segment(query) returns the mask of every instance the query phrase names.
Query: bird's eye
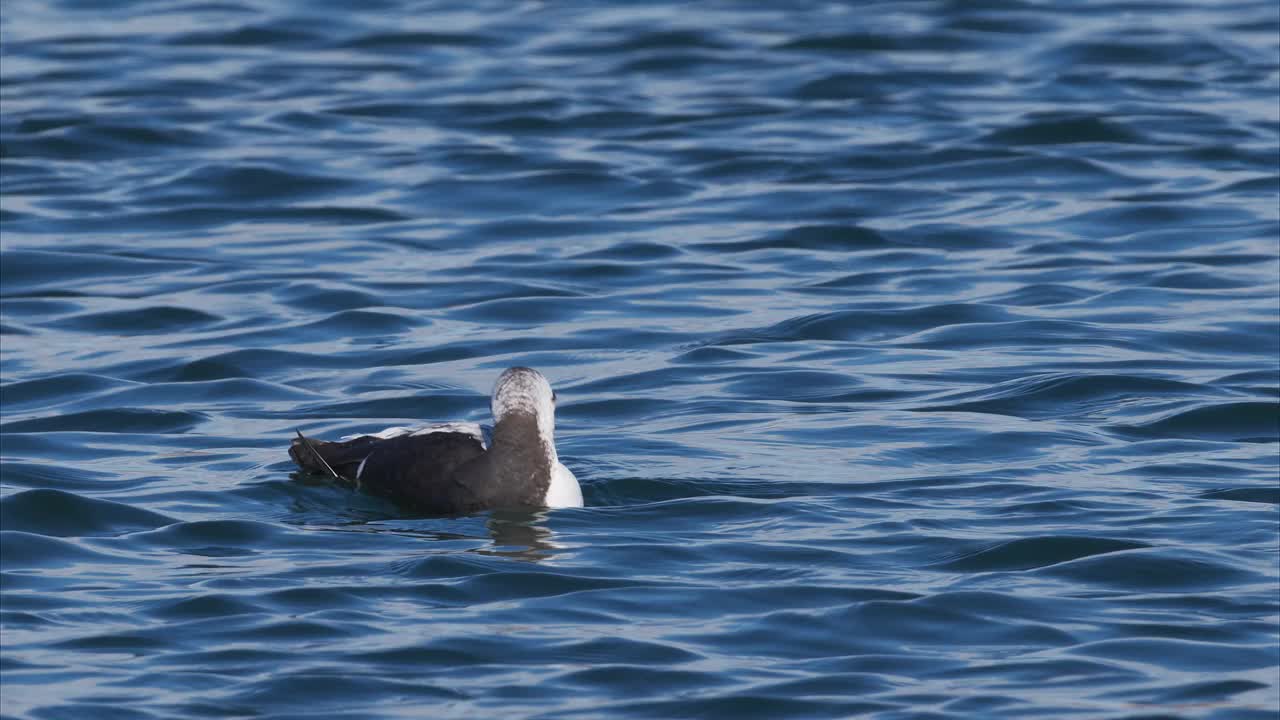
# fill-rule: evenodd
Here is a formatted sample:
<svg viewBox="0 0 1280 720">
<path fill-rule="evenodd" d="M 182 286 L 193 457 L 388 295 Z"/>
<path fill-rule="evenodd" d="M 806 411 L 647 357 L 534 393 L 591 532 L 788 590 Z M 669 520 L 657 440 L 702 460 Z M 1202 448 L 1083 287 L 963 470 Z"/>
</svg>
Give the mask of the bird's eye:
<svg viewBox="0 0 1280 720">
<path fill-rule="evenodd" d="M 557 395 L 553 390 L 552 396 L 552 400 L 553 404 L 557 402 Z"/>
</svg>

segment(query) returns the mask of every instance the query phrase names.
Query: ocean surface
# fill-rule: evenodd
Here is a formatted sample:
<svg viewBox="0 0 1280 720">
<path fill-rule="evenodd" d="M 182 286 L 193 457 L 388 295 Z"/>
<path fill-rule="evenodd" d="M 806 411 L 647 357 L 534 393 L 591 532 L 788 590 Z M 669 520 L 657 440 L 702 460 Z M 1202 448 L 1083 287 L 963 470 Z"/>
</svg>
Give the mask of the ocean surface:
<svg viewBox="0 0 1280 720">
<path fill-rule="evenodd" d="M 6 720 L 202 718 L 1188 718 L 1274 720 L 1280 707 L 1280 10 L 1273 1 L 521 3 L 4 0 L 0 25 L 0 268 L 1 272 L 0 715 Z M 295 472 L 285 452 L 295 428 L 321 438 L 431 420 L 487 420 L 491 383 L 512 364 L 540 368 L 559 392 L 558 449 L 583 484 L 587 508 L 426 518 Z"/>
</svg>

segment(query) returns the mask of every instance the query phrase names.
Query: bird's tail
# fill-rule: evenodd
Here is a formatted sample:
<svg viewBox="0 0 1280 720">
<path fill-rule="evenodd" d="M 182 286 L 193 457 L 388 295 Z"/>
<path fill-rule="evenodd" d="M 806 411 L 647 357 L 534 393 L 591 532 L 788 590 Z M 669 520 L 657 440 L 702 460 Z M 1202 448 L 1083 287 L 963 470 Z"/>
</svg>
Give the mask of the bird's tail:
<svg viewBox="0 0 1280 720">
<path fill-rule="evenodd" d="M 351 440 L 332 442 L 318 440 L 304 436 L 297 430 L 297 437 L 293 439 L 289 448 L 289 456 L 302 470 L 320 474 L 336 479 L 355 483 L 359 485 L 357 475 L 360 465 L 369 455 L 380 439 L 375 436 L 361 436 Z"/>
<path fill-rule="evenodd" d="M 300 430 L 296 430 L 297 436 L 291 443 L 289 450 L 290 456 L 297 465 L 304 470 L 330 475 L 333 479 L 341 479 L 341 477 L 333 468 L 317 448 L 317 444 L 326 444 L 312 441 L 301 434 Z"/>
</svg>

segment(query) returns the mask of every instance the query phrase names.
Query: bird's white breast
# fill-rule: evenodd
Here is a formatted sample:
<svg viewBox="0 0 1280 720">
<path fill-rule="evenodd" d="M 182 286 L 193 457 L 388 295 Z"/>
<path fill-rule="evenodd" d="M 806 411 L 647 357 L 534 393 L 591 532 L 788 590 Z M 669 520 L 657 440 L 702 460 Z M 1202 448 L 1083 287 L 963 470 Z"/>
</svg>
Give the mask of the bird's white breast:
<svg viewBox="0 0 1280 720">
<path fill-rule="evenodd" d="M 580 486 L 574 474 L 566 467 L 557 461 L 553 467 L 550 483 L 544 501 L 544 505 L 549 508 L 583 507 L 584 503 Z"/>
</svg>

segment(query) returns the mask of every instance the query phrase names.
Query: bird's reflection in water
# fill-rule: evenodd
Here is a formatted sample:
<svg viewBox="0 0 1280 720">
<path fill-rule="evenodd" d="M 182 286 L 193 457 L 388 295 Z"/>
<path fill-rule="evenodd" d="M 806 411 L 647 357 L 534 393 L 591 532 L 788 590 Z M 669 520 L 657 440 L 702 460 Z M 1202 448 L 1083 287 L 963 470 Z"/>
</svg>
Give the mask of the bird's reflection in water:
<svg viewBox="0 0 1280 720">
<path fill-rule="evenodd" d="M 548 511 L 510 510 L 492 511 L 484 521 L 487 539 L 477 532 L 462 532 L 436 529 L 441 522 L 456 526 L 466 522 L 467 529 L 475 528 L 474 523 L 461 519 L 429 519 L 415 520 L 406 518 L 369 521 L 362 519 L 340 527 L 342 531 L 355 532 L 388 533 L 453 544 L 449 549 L 439 548 L 437 552 L 467 552 L 533 562 L 549 558 L 564 547 L 554 541 L 553 531 L 545 525 Z"/>
<path fill-rule="evenodd" d="M 477 548 L 475 552 L 483 554 L 498 555 L 534 562 L 545 559 L 562 547 L 554 542 L 553 533 L 546 525 L 547 511 L 496 510 L 492 512 L 485 524 L 493 541 L 493 546 L 485 548 Z"/>
<path fill-rule="evenodd" d="M 553 533 L 545 524 L 547 511 L 513 510 L 494 510 L 484 522 L 492 544 L 466 548 L 465 551 L 483 555 L 497 556 L 532 562 L 544 560 L 562 547 L 553 540 Z M 414 530 L 411 534 L 439 541 L 475 541 L 481 539 L 475 535 L 448 531 Z M 404 533 L 402 528 L 396 531 Z"/>
</svg>

